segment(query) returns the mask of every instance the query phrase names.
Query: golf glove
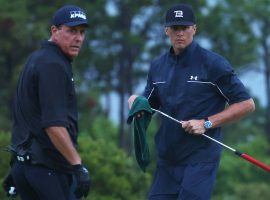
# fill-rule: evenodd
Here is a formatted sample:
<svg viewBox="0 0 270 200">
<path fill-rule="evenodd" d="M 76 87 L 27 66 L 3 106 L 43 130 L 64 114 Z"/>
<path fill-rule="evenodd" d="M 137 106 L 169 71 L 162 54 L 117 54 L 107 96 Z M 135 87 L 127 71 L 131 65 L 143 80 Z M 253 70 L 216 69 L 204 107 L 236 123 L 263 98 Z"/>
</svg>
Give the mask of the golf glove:
<svg viewBox="0 0 270 200">
<path fill-rule="evenodd" d="M 87 197 L 88 193 L 89 193 L 91 181 L 90 178 L 88 171 L 83 165 L 79 164 L 77 165 L 73 165 L 74 173 L 76 179 L 77 185 L 74 193 L 77 199 L 78 198 Z"/>
<path fill-rule="evenodd" d="M 7 196 L 14 197 L 17 195 L 17 192 L 12 176 L 10 172 L 5 178 L 2 184 L 3 188 L 6 193 Z"/>
</svg>

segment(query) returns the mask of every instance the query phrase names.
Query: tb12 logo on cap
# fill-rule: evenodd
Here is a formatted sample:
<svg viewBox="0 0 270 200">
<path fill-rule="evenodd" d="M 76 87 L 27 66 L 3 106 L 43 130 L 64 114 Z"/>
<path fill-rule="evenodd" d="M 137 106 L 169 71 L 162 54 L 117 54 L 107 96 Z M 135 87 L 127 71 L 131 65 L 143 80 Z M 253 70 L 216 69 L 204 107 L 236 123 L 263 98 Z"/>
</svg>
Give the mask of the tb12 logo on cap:
<svg viewBox="0 0 270 200">
<path fill-rule="evenodd" d="M 175 10 L 177 11 L 174 11 L 175 15 L 175 18 L 183 17 L 183 11 L 179 10 Z"/>
</svg>

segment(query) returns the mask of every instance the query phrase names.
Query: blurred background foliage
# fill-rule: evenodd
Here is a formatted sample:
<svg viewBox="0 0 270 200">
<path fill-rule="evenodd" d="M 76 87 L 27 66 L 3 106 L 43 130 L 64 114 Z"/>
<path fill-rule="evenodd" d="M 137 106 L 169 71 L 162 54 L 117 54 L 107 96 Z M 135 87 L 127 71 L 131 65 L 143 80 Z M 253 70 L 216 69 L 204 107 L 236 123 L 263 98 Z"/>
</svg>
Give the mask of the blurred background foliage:
<svg viewBox="0 0 270 200">
<path fill-rule="evenodd" d="M 224 127 L 224 142 L 270 165 L 270 102 L 270 46 L 269 42 L 270 22 L 270 0 L 253 1 L 249 0 L 191 0 L 187 1 L 151 0 L 94 0 L 90 1 L 78 0 L 69 1 L 57 0 L 16 0 L 10 1 L 0 0 L 0 44 L 0 72 L 1 76 L 0 83 L 0 147 L 3 148 L 9 144 L 12 121 L 11 114 L 12 99 L 19 74 L 28 55 L 40 45 L 40 41 L 49 38 L 50 20 L 55 10 L 65 4 L 74 4 L 82 7 L 87 11 L 90 25 L 82 52 L 73 64 L 78 95 L 79 121 L 81 133 L 79 140 L 81 154 L 85 163 L 88 167 L 93 180 L 93 185 L 89 199 L 94 200 L 141 200 L 146 199 L 155 168 L 155 152 L 153 137 L 159 126 L 159 118 L 155 115 L 148 130 L 148 138 L 152 161 L 145 174 L 140 171 L 134 157 L 132 134 L 131 128 L 125 124 L 128 112 L 127 103 L 128 97 L 135 92 L 139 93 L 143 90 L 141 86 L 145 84 L 149 62 L 156 56 L 169 48 L 169 43 L 165 36 L 163 26 L 165 12 L 171 5 L 182 2 L 187 2 L 191 4 L 196 12 L 198 30 L 196 39 L 201 45 L 222 55 L 230 61 L 237 71 L 249 70 L 251 66 L 262 73 L 265 79 L 267 102 L 266 106 L 261 105 L 260 99 L 256 99 L 256 111 L 247 118 L 238 122 Z M 269 185 L 270 177 L 267 173 L 225 150 L 222 159 L 212 200 L 269 199 L 270 195 Z M 0 175 L 2 180 L 8 171 L 9 154 L 0 150 Z M 0 187 L 0 199 L 5 199 L 2 189 Z M 119 108 L 113 116 L 114 108 Z"/>
</svg>

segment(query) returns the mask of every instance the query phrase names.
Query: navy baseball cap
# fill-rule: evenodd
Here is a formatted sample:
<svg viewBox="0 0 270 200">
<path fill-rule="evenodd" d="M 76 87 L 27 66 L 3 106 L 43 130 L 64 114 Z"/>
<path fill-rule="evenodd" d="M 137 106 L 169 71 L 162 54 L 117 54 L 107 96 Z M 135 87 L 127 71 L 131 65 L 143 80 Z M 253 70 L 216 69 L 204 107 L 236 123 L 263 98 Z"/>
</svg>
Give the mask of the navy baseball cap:
<svg viewBox="0 0 270 200">
<path fill-rule="evenodd" d="M 168 27 L 178 25 L 190 26 L 196 24 L 195 16 L 192 7 L 188 4 L 177 4 L 169 9 L 166 14 L 165 25 L 165 27 Z"/>
<path fill-rule="evenodd" d="M 65 5 L 56 11 L 52 19 L 52 25 L 57 25 L 55 26 L 64 25 L 69 26 L 71 27 L 80 25 L 84 25 L 88 27 L 88 24 L 86 15 L 84 11 L 79 7 L 72 5 Z"/>
</svg>

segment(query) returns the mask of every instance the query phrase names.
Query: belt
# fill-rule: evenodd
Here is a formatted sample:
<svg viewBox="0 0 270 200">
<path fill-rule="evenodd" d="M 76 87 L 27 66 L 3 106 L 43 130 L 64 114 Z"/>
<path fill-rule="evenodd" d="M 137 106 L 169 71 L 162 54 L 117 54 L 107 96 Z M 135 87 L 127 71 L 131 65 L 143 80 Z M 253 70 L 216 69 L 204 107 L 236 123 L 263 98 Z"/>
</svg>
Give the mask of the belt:
<svg viewBox="0 0 270 200">
<path fill-rule="evenodd" d="M 16 158 L 19 162 L 30 162 L 31 158 L 30 159 L 30 155 L 25 155 L 21 156 L 17 155 Z"/>
</svg>

